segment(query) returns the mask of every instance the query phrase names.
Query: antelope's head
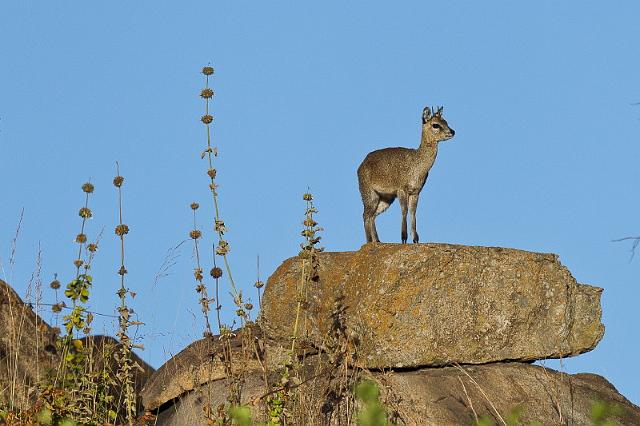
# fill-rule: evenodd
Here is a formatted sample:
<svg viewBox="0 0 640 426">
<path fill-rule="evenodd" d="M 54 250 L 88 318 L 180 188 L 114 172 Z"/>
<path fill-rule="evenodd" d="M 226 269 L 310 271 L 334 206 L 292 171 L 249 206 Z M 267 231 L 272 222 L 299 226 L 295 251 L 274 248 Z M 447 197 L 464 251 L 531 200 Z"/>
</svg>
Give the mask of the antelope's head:
<svg viewBox="0 0 640 426">
<path fill-rule="evenodd" d="M 455 135 L 455 131 L 451 128 L 449 126 L 446 120 L 442 117 L 443 107 L 436 108 L 435 114 L 427 105 L 423 111 L 422 121 L 423 125 L 423 134 L 426 132 L 430 139 L 437 142 L 451 139 Z"/>
</svg>

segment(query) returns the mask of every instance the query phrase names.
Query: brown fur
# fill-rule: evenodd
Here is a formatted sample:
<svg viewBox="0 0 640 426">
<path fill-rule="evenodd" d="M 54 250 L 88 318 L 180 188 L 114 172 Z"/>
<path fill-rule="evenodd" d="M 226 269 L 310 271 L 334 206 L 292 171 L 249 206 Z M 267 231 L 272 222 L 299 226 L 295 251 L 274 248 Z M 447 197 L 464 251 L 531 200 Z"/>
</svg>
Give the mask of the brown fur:
<svg viewBox="0 0 640 426">
<path fill-rule="evenodd" d="M 359 186 L 364 206 L 363 218 L 367 242 L 379 242 L 375 224 L 375 217 L 387 209 L 393 202 L 395 198 L 399 198 L 402 214 L 401 241 L 406 244 L 407 238 L 406 213 L 410 213 L 413 242 L 418 243 L 419 239 L 416 229 L 416 221 L 415 216 L 419 195 L 426 181 L 429 171 L 433 165 L 437 155 L 438 143 L 452 138 L 455 133 L 442 116 L 442 108 L 438 109 L 432 116 L 429 106 L 424 108 L 422 122 L 422 134 L 420 146 L 416 149 L 398 147 L 381 149 L 369 153 L 358 168 L 358 174 Z"/>
</svg>

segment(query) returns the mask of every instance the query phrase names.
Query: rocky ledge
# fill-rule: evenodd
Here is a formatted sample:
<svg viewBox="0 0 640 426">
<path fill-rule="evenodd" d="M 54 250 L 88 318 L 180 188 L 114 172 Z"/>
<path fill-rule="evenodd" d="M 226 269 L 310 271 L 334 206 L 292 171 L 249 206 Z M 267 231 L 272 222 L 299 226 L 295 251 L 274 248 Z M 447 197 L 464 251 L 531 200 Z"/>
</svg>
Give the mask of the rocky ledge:
<svg viewBox="0 0 640 426">
<path fill-rule="evenodd" d="M 319 282 L 309 284 L 305 290 L 307 302 L 301 335 L 311 344 L 321 349 L 331 327 L 336 308 L 341 310 L 347 325 L 358 342 L 358 359 L 364 368 L 409 368 L 448 365 L 452 363 L 475 364 L 503 361 L 530 361 L 573 356 L 593 349 L 604 335 L 600 303 L 601 288 L 578 284 L 556 255 L 493 247 L 477 247 L 443 244 L 366 244 L 358 252 L 320 253 Z M 260 324 L 269 337 L 286 341 L 293 333 L 293 324 L 300 293 L 301 258 L 295 257 L 285 261 L 268 280 L 263 300 Z"/>
</svg>

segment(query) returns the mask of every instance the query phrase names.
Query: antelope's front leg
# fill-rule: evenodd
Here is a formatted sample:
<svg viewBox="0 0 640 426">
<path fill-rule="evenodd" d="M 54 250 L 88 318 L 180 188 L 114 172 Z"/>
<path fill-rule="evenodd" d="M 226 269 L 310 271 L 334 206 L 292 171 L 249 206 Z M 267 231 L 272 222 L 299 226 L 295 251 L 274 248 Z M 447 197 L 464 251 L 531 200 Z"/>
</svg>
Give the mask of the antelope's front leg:
<svg viewBox="0 0 640 426">
<path fill-rule="evenodd" d="M 414 244 L 419 242 L 419 237 L 416 228 L 416 212 L 419 196 L 419 194 L 411 194 L 408 198 L 409 207 L 409 211 L 411 218 L 411 228 L 413 240 Z"/>
<path fill-rule="evenodd" d="M 403 244 L 407 242 L 408 237 L 407 232 L 407 217 L 408 197 L 406 191 L 398 191 L 398 197 L 400 204 L 402 217 L 401 218 L 401 240 Z"/>
</svg>

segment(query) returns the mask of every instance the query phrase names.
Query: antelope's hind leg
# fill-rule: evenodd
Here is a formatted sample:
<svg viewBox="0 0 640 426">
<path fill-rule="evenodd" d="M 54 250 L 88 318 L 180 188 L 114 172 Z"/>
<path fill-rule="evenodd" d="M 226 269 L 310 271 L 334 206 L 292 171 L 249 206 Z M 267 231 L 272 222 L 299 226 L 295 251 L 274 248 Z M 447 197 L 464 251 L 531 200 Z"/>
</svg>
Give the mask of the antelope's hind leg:
<svg viewBox="0 0 640 426">
<path fill-rule="evenodd" d="M 398 198 L 400 203 L 401 211 L 401 241 L 404 245 L 406 243 L 408 238 L 407 231 L 407 219 L 408 201 L 408 197 L 406 191 L 398 191 Z"/>
<path fill-rule="evenodd" d="M 367 243 L 372 242 L 378 242 L 378 238 L 375 226 L 375 219 L 380 201 L 380 198 L 375 191 L 370 190 L 365 193 L 362 193 L 363 205 L 364 205 L 363 218 L 365 234 Z"/>
<path fill-rule="evenodd" d="M 367 242 L 380 242 L 379 239 L 375 223 L 375 218 L 389 207 L 393 202 L 396 196 L 389 196 L 382 194 L 382 195 L 373 190 L 368 193 L 366 197 L 363 194 L 364 211 L 363 215 L 365 231 Z"/>
</svg>

